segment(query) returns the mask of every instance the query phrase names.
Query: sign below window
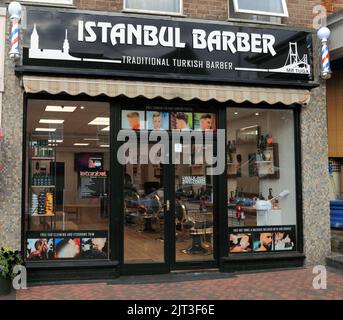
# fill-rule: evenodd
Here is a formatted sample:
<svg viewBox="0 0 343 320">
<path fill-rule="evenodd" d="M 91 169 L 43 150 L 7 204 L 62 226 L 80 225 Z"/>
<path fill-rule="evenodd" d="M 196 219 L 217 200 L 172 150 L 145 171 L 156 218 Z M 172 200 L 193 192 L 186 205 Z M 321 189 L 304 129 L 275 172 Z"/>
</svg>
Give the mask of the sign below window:
<svg viewBox="0 0 343 320">
<path fill-rule="evenodd" d="M 292 225 L 288 226 L 275 226 L 253 227 L 239 227 L 229 228 L 229 253 L 252 253 L 265 252 L 288 251 L 296 251 L 296 227 Z"/>
<path fill-rule="evenodd" d="M 55 260 L 68 259 L 101 259 L 108 260 L 108 231 L 50 231 L 42 232 L 36 231 L 38 232 L 28 232 L 26 236 L 26 260 L 31 261 Z"/>
<path fill-rule="evenodd" d="M 161 78 L 173 80 L 189 80 L 235 82 L 285 83 L 300 84 L 312 80 L 312 47 L 311 34 L 281 29 L 267 29 L 247 27 L 238 27 L 226 24 L 197 23 L 185 21 L 155 19 L 120 15 L 110 16 L 87 14 L 80 11 L 67 11 L 36 9 L 27 9 L 27 28 L 24 35 L 24 69 L 34 72 L 85 74 L 93 76 L 96 69 L 97 75 L 123 77 Z"/>
</svg>

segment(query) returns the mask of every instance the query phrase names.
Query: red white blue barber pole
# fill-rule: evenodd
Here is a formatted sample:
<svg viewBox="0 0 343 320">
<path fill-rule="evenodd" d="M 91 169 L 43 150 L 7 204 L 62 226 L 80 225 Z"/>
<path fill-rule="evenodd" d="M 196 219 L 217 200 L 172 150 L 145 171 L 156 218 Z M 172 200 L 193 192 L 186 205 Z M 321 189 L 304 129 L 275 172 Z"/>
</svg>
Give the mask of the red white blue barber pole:
<svg viewBox="0 0 343 320">
<path fill-rule="evenodd" d="M 330 36 L 330 31 L 327 27 L 323 27 L 318 30 L 317 35 L 318 37 L 321 41 L 321 75 L 322 79 L 326 80 L 331 78 L 330 61 L 328 44 L 328 40 Z"/>
<path fill-rule="evenodd" d="M 20 3 L 16 2 L 11 2 L 9 5 L 8 9 L 10 16 L 12 27 L 11 26 L 10 39 L 10 50 L 9 54 L 11 59 L 15 60 L 19 59 L 20 55 L 19 44 L 19 23 L 21 15 L 21 7 Z"/>
</svg>

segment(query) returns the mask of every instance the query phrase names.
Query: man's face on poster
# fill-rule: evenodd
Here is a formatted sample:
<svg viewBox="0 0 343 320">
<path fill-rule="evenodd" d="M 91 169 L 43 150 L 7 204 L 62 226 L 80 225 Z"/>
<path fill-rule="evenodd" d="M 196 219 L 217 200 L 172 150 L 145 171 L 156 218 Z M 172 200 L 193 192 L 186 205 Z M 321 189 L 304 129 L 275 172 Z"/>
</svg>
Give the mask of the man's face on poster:
<svg viewBox="0 0 343 320">
<path fill-rule="evenodd" d="M 271 247 L 272 243 L 272 233 L 261 233 L 260 237 L 260 241 L 263 246 L 268 249 Z"/>
<path fill-rule="evenodd" d="M 202 118 L 200 121 L 200 128 L 202 131 L 206 131 L 211 130 L 212 125 L 212 121 L 210 117 L 206 117 L 208 118 Z"/>
</svg>

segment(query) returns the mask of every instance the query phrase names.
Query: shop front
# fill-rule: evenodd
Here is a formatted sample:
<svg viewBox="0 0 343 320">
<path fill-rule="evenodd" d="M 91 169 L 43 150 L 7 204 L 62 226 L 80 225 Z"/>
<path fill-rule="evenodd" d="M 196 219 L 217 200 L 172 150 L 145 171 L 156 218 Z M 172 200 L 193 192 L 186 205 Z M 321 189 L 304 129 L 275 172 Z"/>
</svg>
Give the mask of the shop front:
<svg viewBox="0 0 343 320">
<path fill-rule="evenodd" d="M 301 118 L 303 106 L 309 103 L 312 89 L 318 85 L 313 82 L 311 33 L 301 31 L 271 28 L 239 27 L 230 24 L 118 14 L 108 15 L 75 10 L 51 10 L 27 7 L 22 64 L 16 66 L 16 76 L 21 79 L 24 92 L 24 120 L 22 207 L 22 250 L 32 281 L 56 278 L 108 278 L 124 274 L 166 273 L 174 270 L 200 268 L 216 268 L 227 271 L 304 265 L 304 256 Z"/>
</svg>

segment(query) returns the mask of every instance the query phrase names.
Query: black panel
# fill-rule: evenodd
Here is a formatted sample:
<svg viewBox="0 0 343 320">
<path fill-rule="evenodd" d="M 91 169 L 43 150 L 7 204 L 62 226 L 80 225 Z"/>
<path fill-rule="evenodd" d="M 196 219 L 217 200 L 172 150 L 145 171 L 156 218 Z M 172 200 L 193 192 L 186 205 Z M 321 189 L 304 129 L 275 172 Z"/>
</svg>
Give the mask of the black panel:
<svg viewBox="0 0 343 320">
<path fill-rule="evenodd" d="M 85 74 L 95 74 L 116 77 L 139 77 L 178 80 L 238 82 L 285 83 L 301 84 L 312 80 L 312 36 L 306 32 L 281 29 L 257 28 L 214 23 L 194 22 L 166 18 L 160 19 L 129 15 L 98 15 L 77 11 L 27 8 L 27 27 L 24 33 L 24 57 L 23 62 L 25 67 L 43 67 L 41 72 L 59 69 L 64 73 Z M 147 42 L 146 39 L 154 39 L 144 28 L 152 28 L 156 35 L 156 43 Z M 128 32 L 129 27 L 135 29 L 135 36 Z M 107 27 L 102 27 L 100 23 L 106 23 Z M 171 40 L 171 43 L 162 43 Z"/>
</svg>

